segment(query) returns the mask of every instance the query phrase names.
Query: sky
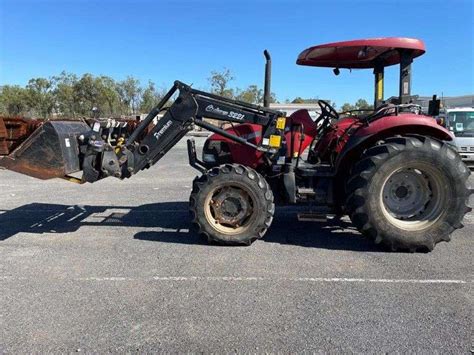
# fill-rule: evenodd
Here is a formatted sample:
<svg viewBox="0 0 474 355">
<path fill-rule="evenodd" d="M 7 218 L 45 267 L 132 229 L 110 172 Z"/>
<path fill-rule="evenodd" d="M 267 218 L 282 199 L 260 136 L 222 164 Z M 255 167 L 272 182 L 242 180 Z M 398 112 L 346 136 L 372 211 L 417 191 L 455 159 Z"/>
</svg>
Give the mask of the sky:
<svg viewBox="0 0 474 355">
<path fill-rule="evenodd" d="M 474 33 L 473 24 L 474 0 L 394 1 L 383 0 L 373 1 L 284 1 L 166 0 L 160 1 L 142 0 L 102 1 L 80 0 L 0 0 L 0 85 L 11 84 L 25 85 L 32 77 L 48 77 L 66 71 L 80 75 L 87 72 L 96 75 L 108 75 L 119 81 L 129 75 L 136 76 L 144 85 L 151 79 L 158 87 L 169 88 L 177 78 L 200 89 L 209 89 L 208 77 L 213 70 L 230 69 L 235 78 L 231 85 L 243 88 L 252 84 L 263 86 L 264 58 L 262 52 L 267 48 L 272 56 L 272 90 L 280 101 L 297 97 L 331 99 L 339 105 L 364 98 L 369 102 L 373 100 L 373 76 L 370 70 L 342 71 L 336 78 L 331 69 L 297 66 L 295 62 L 298 55 L 304 48 L 323 43 L 363 38 L 401 36 L 419 38 L 426 43 L 427 52 L 413 63 L 412 94 L 453 96 L 474 93 Z M 398 94 L 398 67 L 388 67 L 386 71 L 385 97 Z"/>
</svg>

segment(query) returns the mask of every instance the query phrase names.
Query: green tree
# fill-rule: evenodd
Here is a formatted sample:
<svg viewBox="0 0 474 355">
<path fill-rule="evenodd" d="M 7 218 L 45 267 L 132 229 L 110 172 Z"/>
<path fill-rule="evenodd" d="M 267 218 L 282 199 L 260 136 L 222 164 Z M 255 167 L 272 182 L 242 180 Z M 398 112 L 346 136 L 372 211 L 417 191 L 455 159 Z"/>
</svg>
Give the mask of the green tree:
<svg viewBox="0 0 474 355">
<path fill-rule="evenodd" d="M 371 105 L 364 99 L 358 99 L 354 105 L 347 103 L 346 103 L 341 107 L 341 111 L 344 112 L 346 112 L 356 110 L 371 110 L 373 109 L 373 105 Z"/>
<path fill-rule="evenodd" d="M 78 104 L 77 101 L 77 97 L 75 93 L 74 88 L 78 80 L 77 76 L 75 74 L 67 73 L 64 71 L 57 76 L 54 76 L 52 79 L 54 90 L 53 94 L 55 99 L 55 107 L 57 114 L 66 117 L 76 117 L 76 113 Z"/>
<path fill-rule="evenodd" d="M 143 113 L 147 113 L 153 109 L 159 102 L 162 98 L 163 98 L 164 94 L 163 90 L 159 92 L 156 88 L 154 83 L 151 81 L 149 81 L 148 85 L 143 91 L 142 99 L 140 105 L 140 111 Z"/>
<path fill-rule="evenodd" d="M 319 99 L 317 98 L 306 98 L 296 97 L 296 98 L 292 100 L 291 103 L 296 104 L 314 104 L 318 103 Z M 335 102 L 332 102 L 332 100 L 323 100 L 325 101 L 329 104 L 335 108 L 337 107 Z M 290 102 L 289 100 L 286 100 L 289 104 Z"/>
<path fill-rule="evenodd" d="M 368 110 L 373 109 L 373 105 L 368 104 L 368 102 L 364 99 L 358 99 L 356 103 L 355 102 L 355 107 L 360 110 Z"/>
<path fill-rule="evenodd" d="M 216 71 L 212 71 L 211 76 L 207 79 L 210 83 L 211 87 L 211 92 L 220 96 L 231 98 L 235 97 L 234 96 L 234 90 L 231 88 L 229 88 L 229 83 L 235 79 L 230 70 L 225 68 L 220 72 Z"/>
<path fill-rule="evenodd" d="M 9 85 L 5 85 L 0 88 L 0 112 L 7 115 L 14 116 L 21 115 L 25 114 L 28 110 L 28 94 L 25 88 L 15 85 L 13 86 Z"/>
<path fill-rule="evenodd" d="M 133 78 L 132 76 L 128 76 L 126 79 L 117 83 L 117 90 L 119 98 L 123 108 L 125 109 L 125 114 L 136 114 L 138 110 L 139 105 L 141 98 L 142 88 L 140 87 L 140 83 L 138 79 Z"/>
<path fill-rule="evenodd" d="M 313 104 L 318 102 L 318 99 L 316 98 L 305 98 L 297 97 L 291 102 L 294 103 L 306 103 Z"/>
<path fill-rule="evenodd" d="M 271 92 L 270 95 L 270 103 L 279 103 L 277 99 L 276 94 L 273 92 Z M 263 101 L 263 96 L 262 98 L 262 103 Z"/>
<path fill-rule="evenodd" d="M 236 99 L 242 101 L 249 103 L 256 104 L 262 103 L 263 101 L 263 90 L 259 89 L 257 85 L 250 85 L 249 87 L 244 90 L 236 89 Z"/>
<path fill-rule="evenodd" d="M 91 110 L 95 107 L 99 107 L 99 92 L 95 78 L 92 74 L 86 73 L 73 86 L 74 90 L 74 94 L 77 101 L 77 112 L 81 115 L 90 116 Z"/>
<path fill-rule="evenodd" d="M 55 106 L 55 99 L 53 91 L 53 84 L 51 80 L 44 78 L 33 78 L 35 79 L 30 79 L 26 87 L 28 95 L 28 99 L 29 107 L 37 114 L 44 118 L 49 117 L 52 113 Z"/>
<path fill-rule="evenodd" d="M 234 89 L 235 95 L 235 99 L 253 104 L 263 104 L 264 98 L 264 94 L 263 89 L 261 89 L 256 85 L 254 84 L 247 87 L 246 89 L 242 90 L 239 88 Z M 276 95 L 272 92 L 270 95 L 270 103 L 274 103 L 277 102 Z"/>
<path fill-rule="evenodd" d="M 75 111 L 81 115 L 89 116 L 94 107 L 99 109 L 101 115 L 113 115 L 121 113 L 121 106 L 116 82 L 111 78 L 107 76 L 94 77 L 92 74 L 87 73 L 72 85 L 73 92 L 72 99 L 74 102 Z"/>
<path fill-rule="evenodd" d="M 342 107 L 341 106 L 341 111 L 344 112 L 346 112 L 351 111 L 356 109 L 356 107 L 348 103 L 344 103 Z"/>
<path fill-rule="evenodd" d="M 304 103 L 305 102 L 303 98 L 299 97 L 297 97 L 291 101 L 291 103 L 298 104 Z"/>
<path fill-rule="evenodd" d="M 115 80 L 107 76 L 102 76 L 96 79 L 96 84 L 98 88 L 98 92 L 99 96 L 98 102 L 99 108 L 103 114 L 110 115 L 116 115 L 120 113 L 120 104 L 119 95 L 116 89 L 117 87 Z"/>
</svg>

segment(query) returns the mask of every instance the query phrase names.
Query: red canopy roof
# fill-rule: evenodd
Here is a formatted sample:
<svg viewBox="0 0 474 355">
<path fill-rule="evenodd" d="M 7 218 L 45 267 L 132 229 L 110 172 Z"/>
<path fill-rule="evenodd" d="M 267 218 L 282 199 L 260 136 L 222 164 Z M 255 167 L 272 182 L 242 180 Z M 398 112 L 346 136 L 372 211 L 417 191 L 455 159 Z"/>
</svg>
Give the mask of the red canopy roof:
<svg viewBox="0 0 474 355">
<path fill-rule="evenodd" d="M 412 59 L 425 53 L 425 46 L 422 40 L 410 38 L 403 38 L 395 37 L 393 38 L 379 38 L 358 40 L 330 43 L 311 47 L 301 52 L 297 59 L 296 63 L 299 65 L 340 68 L 374 68 L 376 62 L 380 60 L 384 66 L 394 65 L 400 63 L 400 56 L 397 49 L 408 49 L 412 50 Z"/>
</svg>

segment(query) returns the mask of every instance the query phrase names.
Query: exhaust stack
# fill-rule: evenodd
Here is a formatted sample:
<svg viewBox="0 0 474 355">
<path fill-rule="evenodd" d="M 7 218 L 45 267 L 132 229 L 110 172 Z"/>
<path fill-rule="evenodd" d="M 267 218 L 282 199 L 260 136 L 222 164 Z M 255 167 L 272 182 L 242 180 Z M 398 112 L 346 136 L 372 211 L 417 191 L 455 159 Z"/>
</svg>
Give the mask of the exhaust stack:
<svg viewBox="0 0 474 355">
<path fill-rule="evenodd" d="M 271 94 L 271 58 L 270 53 L 266 50 L 264 50 L 264 54 L 266 61 L 265 68 L 264 89 L 264 103 L 263 101 L 264 107 L 268 107 L 270 106 Z"/>
</svg>

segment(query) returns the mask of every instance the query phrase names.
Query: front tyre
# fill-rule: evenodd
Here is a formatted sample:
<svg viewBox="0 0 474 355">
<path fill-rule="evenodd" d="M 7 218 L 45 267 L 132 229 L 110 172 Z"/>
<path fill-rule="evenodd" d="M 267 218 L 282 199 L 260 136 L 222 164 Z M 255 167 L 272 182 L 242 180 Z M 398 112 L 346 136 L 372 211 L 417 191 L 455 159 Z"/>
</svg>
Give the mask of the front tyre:
<svg viewBox="0 0 474 355">
<path fill-rule="evenodd" d="M 347 185 L 348 197 L 346 203 L 347 211 L 354 225 L 365 235 L 393 250 L 424 251 L 431 251 L 439 241 L 450 241 L 450 235 L 456 228 L 461 228 L 464 215 L 471 210 L 467 205 L 470 192 L 467 186 L 469 172 L 457 153 L 446 144 L 431 138 L 420 136 L 388 138 L 383 143 L 367 150 L 354 168 Z"/>
<path fill-rule="evenodd" d="M 212 169 L 202 176 L 195 179 L 193 183 L 193 190 L 190 197 L 190 211 L 192 215 L 194 225 L 199 233 L 205 236 L 207 240 L 229 245 L 249 245 L 254 241 L 263 237 L 272 222 L 275 208 L 271 189 L 265 179 L 253 169 L 238 164 L 226 164 Z"/>
</svg>

